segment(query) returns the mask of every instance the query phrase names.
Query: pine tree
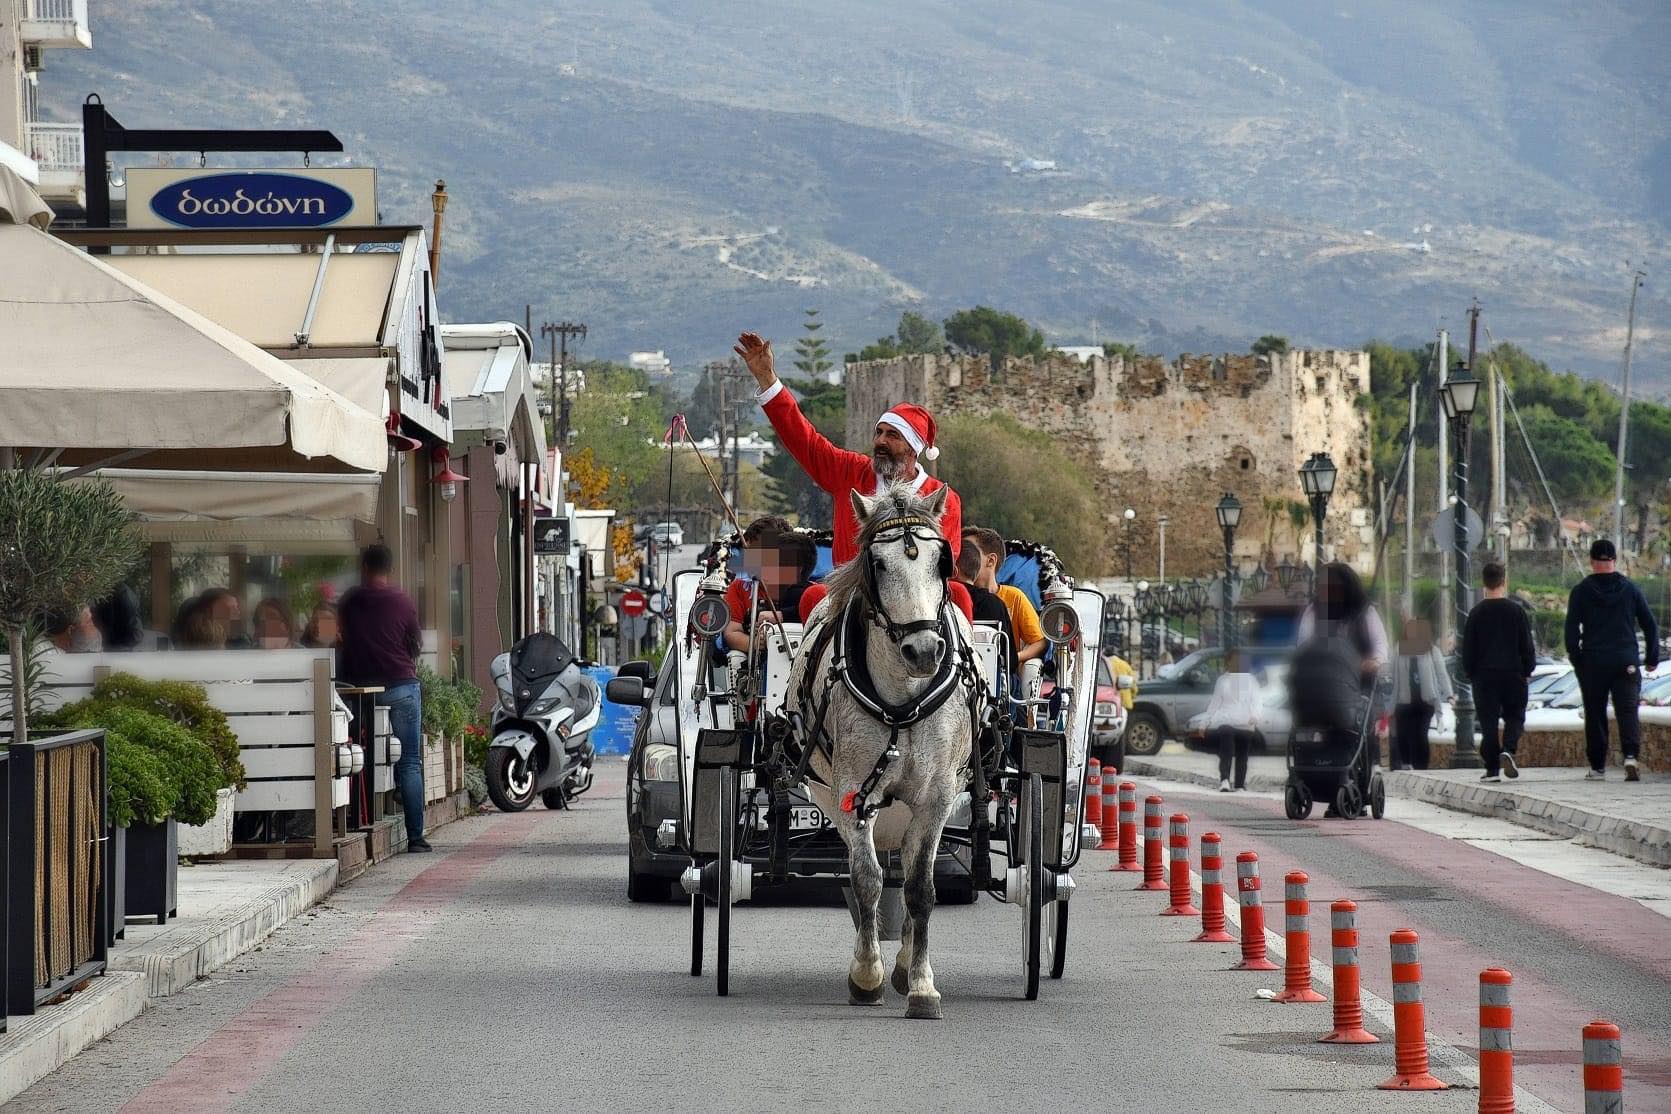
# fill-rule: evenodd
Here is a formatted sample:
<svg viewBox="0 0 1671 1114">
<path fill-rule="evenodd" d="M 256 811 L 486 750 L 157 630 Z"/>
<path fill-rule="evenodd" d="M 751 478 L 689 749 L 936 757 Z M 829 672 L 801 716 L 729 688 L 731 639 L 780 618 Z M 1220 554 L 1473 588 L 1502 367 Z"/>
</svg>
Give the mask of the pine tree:
<svg viewBox="0 0 1671 1114">
<path fill-rule="evenodd" d="M 827 376 L 833 364 L 829 357 L 828 347 L 820 332 L 822 328 L 818 309 L 807 309 L 803 323 L 803 334 L 796 343 L 796 357 L 794 365 L 804 378 L 820 381 L 827 381 Z"/>
</svg>

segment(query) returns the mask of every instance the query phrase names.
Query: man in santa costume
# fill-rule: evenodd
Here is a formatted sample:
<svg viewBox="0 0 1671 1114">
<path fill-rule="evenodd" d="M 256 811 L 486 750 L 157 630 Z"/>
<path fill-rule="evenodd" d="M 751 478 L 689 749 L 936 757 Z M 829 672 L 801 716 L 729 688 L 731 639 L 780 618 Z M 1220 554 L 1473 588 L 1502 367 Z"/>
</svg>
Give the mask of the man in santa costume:
<svg viewBox="0 0 1671 1114">
<path fill-rule="evenodd" d="M 820 487 L 834 497 L 833 561 L 840 565 L 856 556 L 859 525 L 849 494 L 852 490 L 871 497 L 887 482 L 902 483 L 918 495 L 929 495 L 945 485 L 919 467 L 918 459 L 932 461 L 938 457 L 935 420 L 923 407 L 904 402 L 891 408 L 878 420 L 870 456 L 835 446 L 805 418 L 793 396 L 776 376 L 770 342 L 753 333 L 742 333 L 734 351 L 743 358 L 759 388 L 756 397 L 782 445 Z M 961 504 L 956 492 L 948 488 L 940 525 L 955 560 L 961 545 Z M 949 587 L 951 597 L 967 615 L 972 615 L 972 602 L 962 585 L 953 580 Z M 808 613 L 816 598 L 810 603 L 803 596 L 803 611 Z"/>
</svg>

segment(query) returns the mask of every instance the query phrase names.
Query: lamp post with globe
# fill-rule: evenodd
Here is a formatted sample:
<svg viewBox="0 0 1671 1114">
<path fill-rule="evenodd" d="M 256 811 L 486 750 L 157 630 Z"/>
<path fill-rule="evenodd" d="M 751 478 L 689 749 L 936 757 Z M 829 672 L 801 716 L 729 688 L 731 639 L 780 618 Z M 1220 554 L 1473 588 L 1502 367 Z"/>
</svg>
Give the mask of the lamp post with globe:
<svg viewBox="0 0 1671 1114">
<path fill-rule="evenodd" d="M 1226 652 L 1234 648 L 1235 636 L 1232 621 L 1232 589 L 1234 576 L 1233 553 L 1234 536 L 1242 514 L 1242 504 L 1232 493 L 1226 492 L 1216 506 L 1215 510 L 1218 523 L 1223 533 L 1225 562 L 1225 573 L 1222 591 L 1222 643 Z"/>
<path fill-rule="evenodd" d="M 1467 496 L 1470 425 L 1481 384 L 1469 368 L 1445 381 L 1439 389 L 1444 412 L 1455 437 L 1456 453 L 1456 500 L 1453 512 L 1453 528 L 1457 576 L 1455 590 L 1456 629 L 1459 633 L 1464 629 L 1471 602 L 1470 547 Z M 1482 763 L 1474 741 L 1474 705 L 1471 686 L 1462 673 L 1461 654 L 1455 654 L 1454 678 L 1456 722 L 1456 737 L 1450 767 L 1454 769 L 1480 768 Z"/>
</svg>

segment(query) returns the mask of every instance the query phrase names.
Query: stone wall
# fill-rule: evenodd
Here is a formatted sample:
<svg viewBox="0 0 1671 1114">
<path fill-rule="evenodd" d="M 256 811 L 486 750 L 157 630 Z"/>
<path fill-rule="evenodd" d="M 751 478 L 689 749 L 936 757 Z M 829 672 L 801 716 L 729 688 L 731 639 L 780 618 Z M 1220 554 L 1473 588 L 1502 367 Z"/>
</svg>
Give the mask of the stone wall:
<svg viewBox="0 0 1671 1114">
<path fill-rule="evenodd" d="M 1303 499 L 1296 471 L 1313 451 L 1329 451 L 1340 471 L 1326 526 L 1326 552 L 1367 568 L 1373 560 L 1369 424 L 1356 399 L 1370 389 L 1367 352 L 1293 351 L 1275 356 L 1183 356 L 1169 363 L 1156 358 L 1079 360 L 1058 353 L 1042 358 L 1007 359 L 995 370 L 986 357 L 928 355 L 847 365 L 847 442 L 867 446 L 876 417 L 898 401 L 918 401 L 942 420 L 952 415 L 1002 412 L 1050 435 L 1091 466 L 1106 513 L 1109 553 L 1117 552 L 1126 505 L 1139 511 L 1133 527 L 1133 574 L 1152 577 L 1158 570 L 1157 514 L 1167 514 L 1167 575 L 1204 575 L 1222 566 L 1222 539 L 1212 510 L 1224 491 L 1234 492 L 1246 508 L 1235 548 L 1248 561 L 1263 549 L 1268 531 L 1262 498 Z M 1285 511 L 1278 517 L 1273 541 L 1276 554 L 1310 554 L 1310 534 L 1297 546 Z"/>
</svg>

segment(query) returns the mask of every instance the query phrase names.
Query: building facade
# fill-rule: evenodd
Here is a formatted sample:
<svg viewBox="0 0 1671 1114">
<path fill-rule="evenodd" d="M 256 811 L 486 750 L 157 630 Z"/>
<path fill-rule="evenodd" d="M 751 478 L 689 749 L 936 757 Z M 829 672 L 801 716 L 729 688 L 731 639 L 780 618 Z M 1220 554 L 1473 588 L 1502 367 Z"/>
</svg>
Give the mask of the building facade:
<svg viewBox="0 0 1671 1114">
<path fill-rule="evenodd" d="M 1053 438 L 1089 468 L 1104 510 L 1109 552 L 1117 553 L 1125 537 L 1123 510 L 1132 507 L 1133 574 L 1152 578 L 1159 568 L 1159 515 L 1167 515 L 1166 568 L 1169 575 L 1205 575 L 1223 566 L 1223 545 L 1213 508 L 1224 492 L 1234 492 L 1245 508 L 1235 552 L 1245 565 L 1266 552 L 1312 559 L 1311 528 L 1296 530 L 1286 506 L 1280 515 L 1265 509 L 1265 499 L 1304 502 L 1297 471 L 1312 452 L 1329 452 L 1340 472 L 1326 520 L 1325 556 L 1369 569 L 1374 553 L 1370 414 L 1357 400 L 1370 390 L 1367 352 L 1323 350 L 1270 355 L 1182 356 L 1174 361 L 1097 356 L 1085 361 L 1069 355 L 1004 360 L 996 369 L 986 356 L 925 355 L 847 365 L 847 441 L 868 446 L 876 417 L 898 401 L 918 401 L 943 421 L 955 415 L 1005 414 Z"/>
<path fill-rule="evenodd" d="M 81 123 L 60 123 L 41 119 L 39 109 L 39 85 L 52 49 L 89 49 L 93 46 L 88 17 L 88 0 L 0 0 L 0 164 L 9 166 L 33 186 L 54 209 L 81 209 L 85 202 Z"/>
</svg>

